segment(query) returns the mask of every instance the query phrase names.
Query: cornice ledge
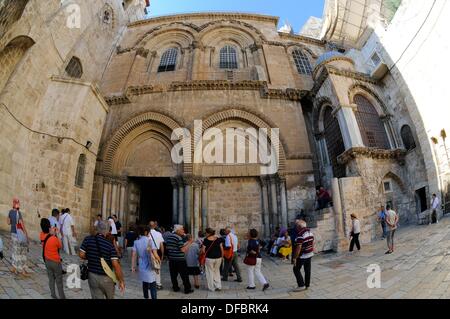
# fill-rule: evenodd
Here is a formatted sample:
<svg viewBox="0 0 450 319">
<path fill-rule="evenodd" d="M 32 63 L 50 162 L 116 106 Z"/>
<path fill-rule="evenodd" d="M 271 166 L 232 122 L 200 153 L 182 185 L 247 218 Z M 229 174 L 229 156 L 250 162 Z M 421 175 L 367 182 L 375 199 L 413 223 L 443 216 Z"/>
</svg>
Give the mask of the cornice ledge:
<svg viewBox="0 0 450 319">
<path fill-rule="evenodd" d="M 116 105 L 130 104 L 131 102 L 130 96 L 125 93 L 125 94 L 118 95 L 114 95 L 105 97 L 105 100 L 106 102 L 109 106 Z"/>
<path fill-rule="evenodd" d="M 250 20 L 254 21 L 269 22 L 278 25 L 279 19 L 278 17 L 266 15 L 254 14 L 250 14 L 234 12 L 227 13 L 213 12 L 206 13 L 196 12 L 198 13 L 193 13 L 162 16 L 138 21 L 128 24 L 128 27 L 136 27 L 148 24 L 154 23 L 158 23 L 185 20 L 190 20 L 198 18 L 211 19 L 218 19 L 222 18 L 233 19 Z"/>
<path fill-rule="evenodd" d="M 289 154 L 286 158 L 286 160 L 312 160 L 313 158 L 313 154 L 309 153 L 291 153 L 293 154 Z"/>
<path fill-rule="evenodd" d="M 262 87 L 267 86 L 267 82 L 263 81 L 240 81 L 236 82 L 217 80 L 193 80 L 195 81 L 172 82 L 169 86 L 168 91 L 176 91 L 199 90 L 260 90 Z"/>
<path fill-rule="evenodd" d="M 332 62 L 337 61 L 345 61 L 351 63 L 352 65 L 356 65 L 355 64 L 354 60 L 346 56 L 337 56 L 327 59 L 318 65 L 315 66 L 313 72 L 313 77 L 316 77 L 318 71 L 324 66 Z M 328 66 L 329 69 L 333 69 L 338 71 L 342 71 L 338 69 L 331 66 Z M 347 71 L 350 72 L 352 71 Z"/>
<path fill-rule="evenodd" d="M 339 164 L 344 165 L 357 158 L 368 158 L 384 160 L 394 160 L 398 161 L 400 165 L 405 165 L 405 158 L 407 151 L 402 149 L 388 150 L 373 148 L 358 147 L 356 148 L 352 148 L 346 151 L 338 157 Z"/>
<path fill-rule="evenodd" d="M 377 85 L 379 82 L 375 79 L 366 74 L 358 72 L 355 72 L 347 70 L 340 70 L 336 68 L 329 66 L 325 66 L 329 74 L 337 75 L 342 76 L 369 83 L 375 85 Z"/>
<path fill-rule="evenodd" d="M 322 45 L 322 46 L 326 44 L 326 41 L 322 40 L 320 40 L 305 36 L 301 35 L 291 34 L 282 32 L 278 32 L 279 36 L 282 38 L 293 39 L 298 40 L 309 43 L 318 45 Z"/>
<path fill-rule="evenodd" d="M 309 94 L 309 91 L 297 89 L 289 88 L 285 89 L 287 90 L 277 89 L 270 89 L 266 86 L 265 86 L 261 88 L 261 98 L 270 99 L 282 99 L 295 101 L 299 101 L 304 97 Z"/>
</svg>

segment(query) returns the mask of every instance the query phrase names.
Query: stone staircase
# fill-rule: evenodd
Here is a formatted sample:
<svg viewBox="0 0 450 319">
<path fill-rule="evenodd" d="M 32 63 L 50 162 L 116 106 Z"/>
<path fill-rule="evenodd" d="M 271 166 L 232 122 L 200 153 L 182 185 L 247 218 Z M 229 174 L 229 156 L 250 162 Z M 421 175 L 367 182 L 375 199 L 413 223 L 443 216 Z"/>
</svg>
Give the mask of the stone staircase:
<svg viewBox="0 0 450 319">
<path fill-rule="evenodd" d="M 304 218 L 308 226 L 309 227 L 313 229 L 318 228 L 320 222 L 325 220 L 328 216 L 328 215 L 333 213 L 332 208 L 327 208 L 320 210 L 316 210 L 307 212 L 304 214 Z"/>
<path fill-rule="evenodd" d="M 329 251 L 334 250 L 336 245 L 335 226 L 335 221 L 333 208 L 331 207 L 320 210 L 304 212 L 298 216 L 305 220 L 308 226 L 312 231 L 315 237 L 315 242 L 316 252 L 325 252 Z"/>
</svg>

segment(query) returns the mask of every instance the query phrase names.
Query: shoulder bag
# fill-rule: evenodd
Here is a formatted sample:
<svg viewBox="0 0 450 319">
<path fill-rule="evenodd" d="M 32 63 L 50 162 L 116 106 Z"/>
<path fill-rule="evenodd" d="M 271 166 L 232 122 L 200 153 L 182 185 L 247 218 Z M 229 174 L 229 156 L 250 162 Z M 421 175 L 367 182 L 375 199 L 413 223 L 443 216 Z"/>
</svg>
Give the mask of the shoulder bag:
<svg viewBox="0 0 450 319">
<path fill-rule="evenodd" d="M 105 260 L 101 252 L 99 245 L 97 235 L 95 238 L 96 244 L 102 267 L 107 276 L 112 279 L 115 284 L 118 284 L 119 282 L 115 273 L 110 267 L 106 261 Z"/>
<path fill-rule="evenodd" d="M 246 256 L 243 261 L 245 265 L 251 266 L 255 266 L 257 262 L 257 256 L 259 252 L 260 248 L 259 246 L 259 242 L 257 240 L 257 244 L 258 246 L 256 252 L 256 254 L 250 254 L 248 251 Z"/>
<path fill-rule="evenodd" d="M 21 244 L 26 244 L 28 241 L 27 237 L 24 231 L 23 225 L 20 222 L 20 216 L 18 210 L 16 213 L 16 233 L 18 241 Z"/>
<path fill-rule="evenodd" d="M 199 257 L 199 262 L 201 266 L 204 266 L 206 262 L 206 258 L 207 254 L 213 246 L 214 244 L 217 240 L 217 237 L 211 244 L 209 248 L 208 248 L 204 254 L 200 254 Z"/>
<path fill-rule="evenodd" d="M 43 246 L 42 255 L 44 263 L 45 263 L 46 259 L 45 258 L 45 249 L 47 241 L 49 240 L 52 235 L 50 234 L 48 234 L 44 240 L 43 242 Z"/>
<path fill-rule="evenodd" d="M 230 247 L 224 248 L 224 259 L 229 260 L 233 259 L 234 253 L 234 247 L 233 240 L 231 235 L 232 234 L 228 235 L 230 239 L 230 243 L 231 245 Z"/>
<path fill-rule="evenodd" d="M 153 253 L 153 250 L 151 246 L 151 245 L 150 241 L 147 248 L 147 251 L 149 255 L 150 262 L 154 271 L 158 274 L 161 268 L 161 261 L 156 258 Z M 150 231 L 150 235 L 154 244 L 155 244 L 155 247 L 157 247 L 157 245 Z"/>
</svg>

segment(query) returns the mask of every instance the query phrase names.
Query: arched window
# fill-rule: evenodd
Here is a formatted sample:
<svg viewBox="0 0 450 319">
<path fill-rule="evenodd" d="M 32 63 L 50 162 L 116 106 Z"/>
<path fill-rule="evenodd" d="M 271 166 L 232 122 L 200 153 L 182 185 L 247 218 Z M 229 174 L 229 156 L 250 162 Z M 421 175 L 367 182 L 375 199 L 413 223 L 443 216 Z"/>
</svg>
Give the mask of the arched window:
<svg viewBox="0 0 450 319">
<path fill-rule="evenodd" d="M 324 114 L 324 133 L 327 146 L 328 155 L 332 166 L 334 177 L 338 178 L 342 178 L 346 176 L 346 172 L 345 165 L 338 164 L 338 156 L 345 152 L 345 147 L 339 125 L 338 120 L 333 116 L 331 107 L 327 107 Z"/>
<path fill-rule="evenodd" d="M 80 59 L 79 59 L 76 57 L 72 57 L 67 66 L 65 70 L 67 74 L 68 75 L 73 78 L 77 78 L 78 79 L 82 77 L 83 71 L 82 65 Z"/>
<path fill-rule="evenodd" d="M 171 48 L 169 49 L 163 53 L 158 70 L 158 72 L 163 72 L 174 71 L 176 67 L 177 58 L 178 54 L 178 49 L 176 48 Z"/>
<path fill-rule="evenodd" d="M 404 125 L 401 129 L 401 136 L 403 143 L 405 147 L 408 151 L 413 149 L 416 148 L 416 145 L 411 128 L 407 125 Z"/>
<path fill-rule="evenodd" d="M 78 163 L 76 173 L 75 182 L 75 186 L 82 188 L 83 188 L 84 184 L 84 180 L 86 165 L 86 155 L 82 154 L 79 156 Z"/>
<path fill-rule="evenodd" d="M 297 49 L 293 51 L 292 55 L 299 74 L 310 75 L 312 74 L 312 67 L 307 55 L 305 53 L 298 49 Z"/>
<path fill-rule="evenodd" d="M 388 149 L 390 148 L 388 137 L 384 126 L 376 109 L 368 99 L 361 95 L 357 95 L 353 98 L 357 106 L 357 110 L 355 114 L 364 144 L 366 146 L 371 148 Z"/>
<path fill-rule="evenodd" d="M 237 52 L 235 48 L 231 46 L 227 45 L 220 50 L 220 68 L 223 69 L 238 69 L 237 54 Z"/>
</svg>

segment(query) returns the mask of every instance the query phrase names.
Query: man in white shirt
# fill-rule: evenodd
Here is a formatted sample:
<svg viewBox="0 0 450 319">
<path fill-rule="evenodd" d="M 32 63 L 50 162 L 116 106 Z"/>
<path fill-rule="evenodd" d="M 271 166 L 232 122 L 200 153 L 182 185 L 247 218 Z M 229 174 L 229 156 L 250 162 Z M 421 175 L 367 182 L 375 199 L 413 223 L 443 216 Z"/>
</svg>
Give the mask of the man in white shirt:
<svg viewBox="0 0 450 319">
<path fill-rule="evenodd" d="M 50 222 L 51 228 L 52 233 L 58 237 L 59 239 L 60 237 L 60 223 L 59 225 L 60 211 L 57 209 L 53 209 L 52 211 L 52 215 L 48 218 Z"/>
<path fill-rule="evenodd" d="M 157 247 L 159 256 L 162 262 L 164 255 L 164 239 L 162 235 L 159 231 L 156 230 L 157 226 L 157 222 L 152 220 L 149 224 L 150 228 L 150 232 L 148 236 L 151 241 Z M 159 290 L 163 289 L 163 287 L 161 281 L 161 269 L 156 275 L 156 279 L 157 289 Z"/>
<path fill-rule="evenodd" d="M 70 213 L 70 209 L 68 207 L 62 211 L 63 213 L 60 218 L 60 229 L 63 240 L 63 245 L 65 253 L 69 255 L 77 255 L 77 252 L 75 251 L 76 237 L 75 226 L 74 221 Z"/>
<path fill-rule="evenodd" d="M 361 228 L 359 219 L 358 219 L 356 214 L 351 214 L 352 225 L 352 229 L 350 235 L 351 242 L 350 245 L 350 252 L 353 252 L 355 244 L 359 252 L 361 250 L 361 246 L 359 241 L 359 237 L 361 232 Z"/>
<path fill-rule="evenodd" d="M 110 230 L 111 234 L 116 238 L 117 241 L 117 236 L 118 234 L 116 226 L 114 219 L 110 216 L 108 219 L 108 222 L 110 226 Z"/>
<path fill-rule="evenodd" d="M 386 205 L 386 223 L 388 228 L 387 245 L 389 250 L 385 253 L 388 254 L 392 254 L 394 251 L 394 235 L 397 228 L 399 218 L 398 217 L 397 213 L 391 209 L 390 205 Z"/>
<path fill-rule="evenodd" d="M 230 272 L 231 267 L 233 267 L 236 273 L 237 279 L 234 281 L 238 282 L 242 282 L 240 270 L 238 262 L 238 257 L 239 243 L 238 238 L 235 234 L 231 227 L 227 227 L 225 230 L 226 237 L 225 238 L 225 243 L 224 248 L 233 249 L 233 258 L 229 259 L 224 258 L 223 281 L 228 281 L 228 276 Z"/>
<path fill-rule="evenodd" d="M 432 196 L 431 205 L 431 209 L 430 224 L 433 223 L 438 223 L 438 210 L 440 207 L 440 200 L 435 193 Z"/>
</svg>

